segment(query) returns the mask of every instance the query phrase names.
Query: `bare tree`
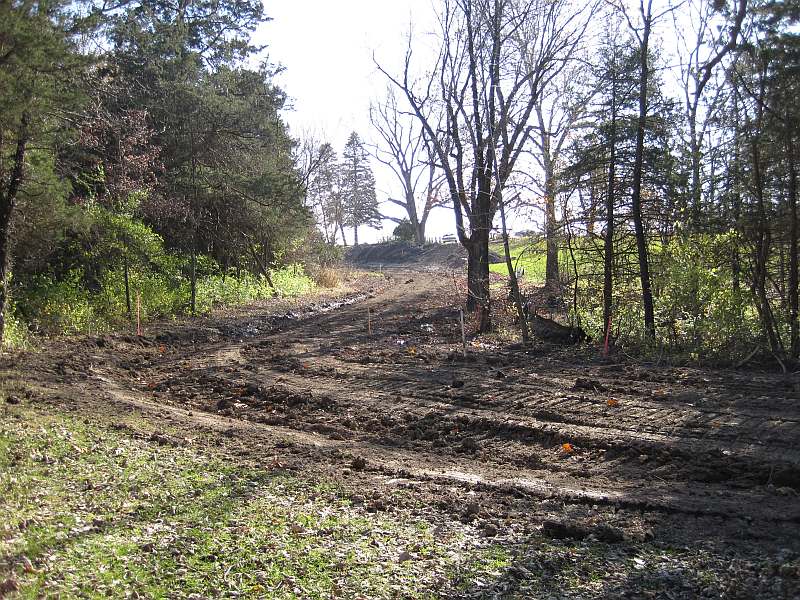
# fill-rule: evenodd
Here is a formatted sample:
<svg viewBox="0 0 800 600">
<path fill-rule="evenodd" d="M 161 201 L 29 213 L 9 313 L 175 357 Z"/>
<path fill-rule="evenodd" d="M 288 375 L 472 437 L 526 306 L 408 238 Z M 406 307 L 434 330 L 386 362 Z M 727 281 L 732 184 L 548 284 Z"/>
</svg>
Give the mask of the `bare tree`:
<svg viewBox="0 0 800 600">
<path fill-rule="evenodd" d="M 706 89 L 716 70 L 727 54 L 734 50 L 739 37 L 747 10 L 747 0 L 737 0 L 735 12 L 729 16 L 731 20 L 729 28 L 721 27 L 719 21 L 720 3 L 701 0 L 689 0 L 685 5 L 689 19 L 683 13 L 673 12 L 676 38 L 679 42 L 678 54 L 684 56 L 681 67 L 681 77 L 683 85 L 684 107 L 688 128 L 688 143 L 691 161 L 690 203 L 693 227 L 697 227 L 700 221 L 703 183 L 701 170 L 703 143 L 719 97 L 719 92 L 711 101 L 706 115 L 700 114 L 701 104 Z M 686 22 L 687 20 L 692 38 L 688 39 Z"/>
<path fill-rule="evenodd" d="M 559 163 L 571 134 L 580 126 L 594 92 L 582 85 L 587 78 L 588 64 L 582 55 L 580 44 L 574 44 L 563 56 L 561 61 L 550 68 L 549 76 L 540 85 L 531 134 L 531 138 L 535 149 L 532 154 L 541 171 L 541 176 L 536 185 L 540 189 L 544 204 L 546 251 L 546 288 L 553 290 L 559 286 L 559 248 L 558 243 L 559 227 L 556 215 L 557 173 Z M 534 68 L 542 51 L 540 30 L 542 25 L 539 19 L 530 19 L 517 34 L 517 42 L 528 68 Z M 595 1 L 578 8 L 573 22 L 574 34 L 581 40 L 599 5 Z"/>
<path fill-rule="evenodd" d="M 467 309 L 479 311 L 479 332 L 488 331 L 491 326 L 489 280 L 489 235 L 502 190 L 510 178 L 529 139 L 531 118 L 542 89 L 579 42 L 579 28 L 574 25 L 578 19 L 562 0 L 445 0 L 439 17 L 441 47 L 429 76 L 415 81 L 412 72 L 412 48 L 409 42 L 402 76 L 396 77 L 381 69 L 403 92 L 431 142 L 439 167 L 443 170 L 453 207 L 458 238 L 468 253 L 468 286 Z M 537 36 L 535 44 L 538 49 L 535 60 L 525 61 L 516 37 L 526 27 Z M 442 114 L 441 127 L 432 114 Z"/>
<path fill-rule="evenodd" d="M 446 204 L 447 200 L 441 198 L 438 193 L 442 179 L 437 173 L 433 151 L 428 136 L 413 114 L 403 113 L 398 105 L 394 90 L 390 87 L 383 102 L 371 104 L 370 115 L 371 122 L 383 141 L 381 145 L 375 147 L 373 153 L 377 160 L 391 169 L 399 182 L 403 191 L 402 199 L 389 198 L 388 201 L 404 209 L 413 228 L 416 243 L 423 244 L 425 240 L 425 230 L 427 221 L 433 209 Z M 382 217 L 399 223 L 401 219 L 384 215 Z"/>
</svg>

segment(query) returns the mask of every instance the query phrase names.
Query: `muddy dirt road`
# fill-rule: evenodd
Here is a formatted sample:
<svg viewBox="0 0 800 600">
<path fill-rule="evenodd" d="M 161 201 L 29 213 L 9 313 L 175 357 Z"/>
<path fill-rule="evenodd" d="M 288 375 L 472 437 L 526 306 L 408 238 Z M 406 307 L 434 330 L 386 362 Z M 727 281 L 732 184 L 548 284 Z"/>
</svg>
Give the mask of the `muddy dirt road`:
<svg viewBox="0 0 800 600">
<path fill-rule="evenodd" d="M 388 484 L 405 490 L 391 501 L 431 506 L 452 518 L 474 522 L 491 535 L 521 538 L 536 535 L 627 544 L 656 543 L 669 547 L 706 546 L 721 562 L 757 554 L 777 569 L 790 565 L 785 574 L 772 573 L 758 586 L 740 592 L 793 597 L 798 573 L 790 572 L 800 553 L 800 384 L 797 376 L 650 366 L 622 357 L 604 361 L 593 347 L 558 348 L 539 345 L 526 349 L 486 341 L 470 344 L 466 358 L 462 355 L 453 279 L 436 273 L 397 271 L 368 277 L 344 297 L 313 301 L 281 301 L 209 318 L 150 328 L 142 339 L 119 335 L 57 343 L 43 353 L 21 356 L 23 378 L 34 396 L 73 404 L 76 410 L 139 410 L 162 421 L 177 436 L 202 433 L 244 458 L 327 474 L 342 480 L 374 510 L 391 510 L 383 498 Z M 695 597 L 675 583 L 671 597 Z"/>
</svg>

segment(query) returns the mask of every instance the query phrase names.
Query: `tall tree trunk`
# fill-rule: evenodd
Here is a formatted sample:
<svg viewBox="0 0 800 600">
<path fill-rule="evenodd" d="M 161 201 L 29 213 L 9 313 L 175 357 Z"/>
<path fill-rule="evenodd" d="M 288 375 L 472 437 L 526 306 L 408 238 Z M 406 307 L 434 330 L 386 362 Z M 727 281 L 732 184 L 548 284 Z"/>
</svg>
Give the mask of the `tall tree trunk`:
<svg viewBox="0 0 800 600">
<path fill-rule="evenodd" d="M 192 315 L 196 314 L 197 277 L 197 262 L 196 239 L 196 234 L 194 237 L 194 242 L 192 246 L 191 254 L 190 277 L 190 311 Z"/>
<path fill-rule="evenodd" d="M 542 154 L 542 164 L 544 168 L 545 186 L 544 184 L 545 218 L 546 257 L 546 269 L 545 288 L 552 290 L 557 289 L 559 281 L 558 230 L 556 218 L 555 198 L 556 194 L 555 168 L 551 148 L 551 132 L 547 130 L 540 104 L 536 108 L 539 125 L 540 142 Z"/>
<path fill-rule="evenodd" d="M 478 328 L 478 333 L 485 333 L 491 330 L 490 296 L 489 283 L 489 257 L 488 244 L 491 225 L 489 214 L 490 200 L 490 184 L 478 192 L 472 219 L 472 233 L 466 246 L 468 254 L 468 265 L 467 282 L 468 286 L 467 303 L 467 310 L 478 312 L 479 321 Z"/>
<path fill-rule="evenodd" d="M 758 211 L 758 227 L 754 261 L 753 290 L 756 300 L 755 304 L 763 325 L 764 331 L 773 353 L 781 352 L 782 348 L 781 342 L 775 326 L 775 321 L 766 288 L 767 266 L 769 257 L 770 237 L 765 204 L 760 152 L 758 140 L 754 139 L 751 143 L 752 159 L 752 175 Z"/>
<path fill-rule="evenodd" d="M 489 278 L 488 244 L 482 242 L 483 235 L 479 235 L 474 242 L 467 247 L 468 253 L 468 272 L 467 281 L 468 285 L 467 296 L 467 310 L 477 312 L 479 321 L 478 326 L 478 333 L 485 333 L 491 330 Z"/>
<path fill-rule="evenodd" d="M 613 306 L 613 277 L 615 218 L 615 198 L 616 178 L 615 174 L 616 164 L 616 135 L 617 129 L 616 82 L 612 81 L 612 98 L 611 133 L 607 192 L 606 197 L 606 227 L 604 245 L 604 275 L 603 298 L 603 316 L 604 338 L 610 339 L 610 330 Z"/>
<path fill-rule="evenodd" d="M 28 112 L 23 112 L 17 135 L 17 142 L 9 180 L 6 190 L 0 189 L 0 348 L 2 344 L 5 331 L 5 312 L 8 302 L 8 287 L 10 276 L 10 241 L 11 224 L 19 190 L 23 179 L 25 157 L 30 134 L 29 130 L 30 118 Z"/>
<path fill-rule="evenodd" d="M 697 127 L 697 112 L 695 106 L 690 112 L 689 124 L 690 132 L 691 179 L 691 204 L 692 226 L 695 230 L 699 229 L 702 212 L 701 206 L 702 202 L 701 167 L 701 142 L 698 138 Z"/>
<path fill-rule="evenodd" d="M 502 192 L 500 192 L 498 204 L 500 212 L 505 259 L 508 272 L 513 301 L 516 308 L 520 326 L 520 330 L 523 344 L 527 345 L 529 341 L 529 333 L 527 319 L 524 310 L 516 272 L 511 259 L 504 204 L 502 197 Z"/>
<path fill-rule="evenodd" d="M 129 269 L 129 262 L 127 250 L 127 243 L 126 246 L 124 256 L 124 286 L 126 305 L 126 311 L 128 320 L 132 320 L 132 312 L 130 288 Z"/>
<path fill-rule="evenodd" d="M 354 228 L 354 246 L 358 246 L 359 245 L 358 236 L 358 225 L 355 225 Z"/>
<path fill-rule="evenodd" d="M 643 14 L 644 24 L 640 47 L 639 109 L 637 123 L 637 132 L 633 180 L 632 210 L 638 255 L 644 314 L 645 334 L 651 339 L 655 339 L 655 328 L 654 305 L 650 280 L 647 241 L 645 234 L 641 208 L 642 196 L 642 185 L 644 154 L 644 142 L 648 105 L 647 91 L 649 76 L 649 66 L 648 61 L 649 39 L 652 21 L 651 8 L 652 0 L 649 0 L 646 14 Z"/>
<path fill-rule="evenodd" d="M 742 205 L 740 192 L 742 183 L 741 178 L 742 174 L 740 169 L 741 161 L 741 150 L 740 146 L 741 134 L 739 123 L 739 112 L 737 96 L 734 93 L 734 117 L 733 164 L 731 180 L 732 194 L 732 209 L 734 226 L 737 236 L 741 235 L 742 231 L 741 225 L 741 209 Z M 735 294 L 740 293 L 741 265 L 741 258 L 738 239 L 732 245 L 731 267 L 732 275 L 732 289 Z"/>
<path fill-rule="evenodd" d="M 545 287 L 553 290 L 557 289 L 560 280 L 559 265 L 558 230 L 558 224 L 556 220 L 555 178 L 551 166 L 550 171 L 546 176 L 545 191 L 545 200 L 546 210 L 545 214 L 546 232 L 546 274 Z"/>
<path fill-rule="evenodd" d="M 794 132 L 792 131 L 790 118 L 787 113 L 785 128 L 785 134 L 789 180 L 788 198 L 789 202 L 789 255 L 788 294 L 790 313 L 790 347 L 791 357 L 796 360 L 800 357 L 800 323 L 798 315 L 799 304 L 798 275 L 798 221 L 797 198 L 797 169 L 795 161 L 795 155 Z"/>
</svg>

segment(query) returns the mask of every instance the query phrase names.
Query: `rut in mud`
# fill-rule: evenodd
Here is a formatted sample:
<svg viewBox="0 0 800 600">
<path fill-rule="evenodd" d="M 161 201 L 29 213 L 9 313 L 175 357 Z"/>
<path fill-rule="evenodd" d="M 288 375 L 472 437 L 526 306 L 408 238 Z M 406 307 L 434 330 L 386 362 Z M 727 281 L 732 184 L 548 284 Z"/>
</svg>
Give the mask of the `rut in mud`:
<svg viewBox="0 0 800 600">
<path fill-rule="evenodd" d="M 471 343 L 466 358 L 462 355 L 457 307 L 458 295 L 450 275 L 399 271 L 371 277 L 366 285 L 344 297 L 310 303 L 296 302 L 152 328 L 144 338 L 111 335 L 53 347 L 49 352 L 26 359 L 42 390 L 57 391 L 80 402 L 125 405 L 157 414 L 183 430 L 213 431 L 237 442 L 238 452 L 262 460 L 279 460 L 295 468 L 345 473 L 367 491 L 384 481 L 396 481 L 413 488 L 412 500 L 436 506 L 461 519 L 484 518 L 500 529 L 517 520 L 568 537 L 590 535 L 643 540 L 654 538 L 689 544 L 704 540 L 800 552 L 800 380 L 795 376 L 650 366 L 623 358 L 603 360 L 594 346 L 560 348 L 539 344 L 527 349 L 486 341 Z M 464 509 L 477 502 L 481 510 Z"/>
</svg>

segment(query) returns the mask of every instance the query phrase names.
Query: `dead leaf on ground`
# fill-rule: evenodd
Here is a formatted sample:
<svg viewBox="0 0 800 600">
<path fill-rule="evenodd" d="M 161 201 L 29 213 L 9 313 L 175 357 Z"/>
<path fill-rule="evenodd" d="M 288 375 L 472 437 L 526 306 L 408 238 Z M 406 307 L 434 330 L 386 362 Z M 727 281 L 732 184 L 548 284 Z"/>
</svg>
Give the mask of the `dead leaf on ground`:
<svg viewBox="0 0 800 600">
<path fill-rule="evenodd" d="M 18 591 L 19 587 L 16 578 L 10 577 L 0 583 L 0 598 L 3 598 L 7 594 Z"/>
<path fill-rule="evenodd" d="M 20 559 L 25 573 L 38 573 L 38 571 L 27 557 L 23 555 Z"/>
</svg>

